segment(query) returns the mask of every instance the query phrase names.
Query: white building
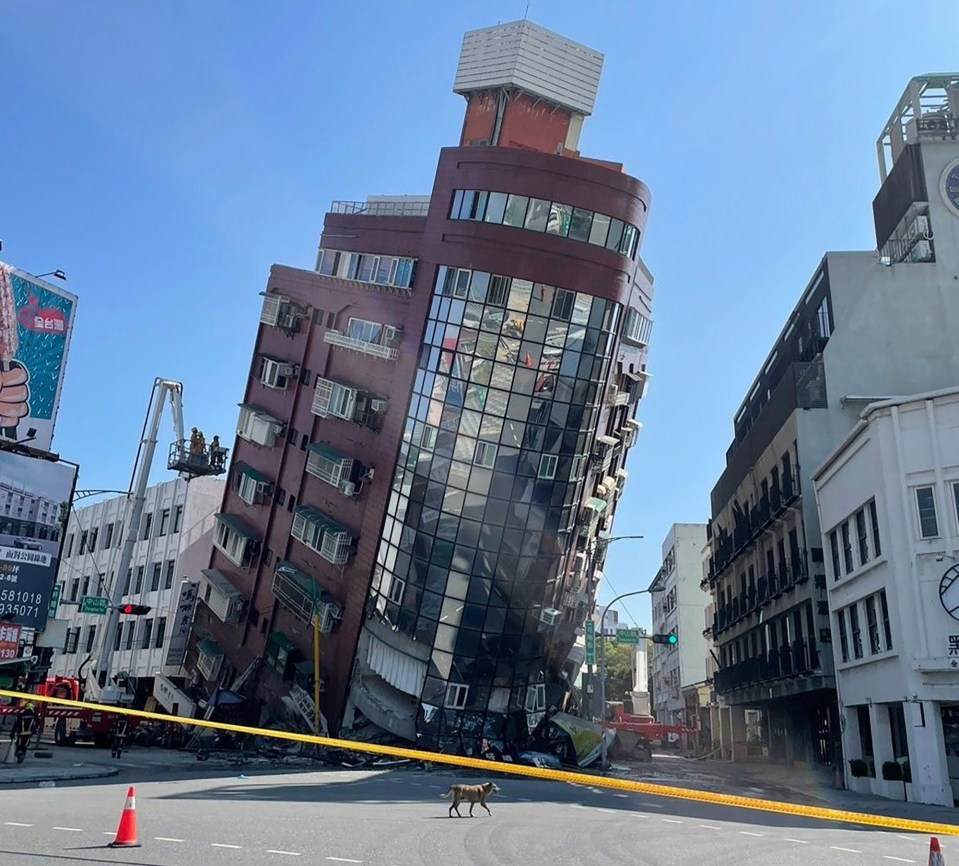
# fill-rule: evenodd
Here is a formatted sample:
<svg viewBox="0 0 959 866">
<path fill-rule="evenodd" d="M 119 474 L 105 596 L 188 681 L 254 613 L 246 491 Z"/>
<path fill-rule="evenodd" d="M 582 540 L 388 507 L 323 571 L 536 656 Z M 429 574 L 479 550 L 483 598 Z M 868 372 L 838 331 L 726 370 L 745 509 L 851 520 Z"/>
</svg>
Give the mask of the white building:
<svg viewBox="0 0 959 866">
<path fill-rule="evenodd" d="M 706 679 L 706 640 L 703 635 L 704 612 L 712 598 L 702 587 L 702 551 L 706 541 L 706 524 L 673 524 L 663 544 L 663 564 L 648 589 L 653 598 L 653 634 L 675 634 L 679 640 L 675 646 L 658 645 L 652 661 L 652 686 L 653 714 L 658 722 L 669 724 L 687 724 L 682 688 L 703 683 Z"/>
<path fill-rule="evenodd" d="M 153 610 L 147 615 L 120 618 L 112 666 L 113 672 L 125 672 L 137 681 L 137 691 L 149 696 L 155 673 L 176 673 L 178 669 L 167 669 L 164 664 L 181 582 L 185 578 L 200 579 L 198 568 L 186 573 L 190 561 L 208 563 L 211 549 L 213 517 L 222 499 L 225 482 L 212 478 L 200 478 L 188 482 L 176 479 L 149 487 L 130 569 L 121 578 L 124 582 L 124 602 L 149 605 Z M 70 515 L 59 574 L 61 596 L 57 619 L 67 621 L 69 630 L 65 652 L 55 655 L 50 675 L 76 675 L 81 664 L 91 656 L 96 657 L 106 619 L 103 615 L 79 613 L 84 596 L 109 597 L 116 579 L 128 509 L 128 498 L 120 496 L 74 510 Z M 206 546 L 200 559 L 193 555 L 197 546 Z"/>
<path fill-rule="evenodd" d="M 853 789 L 902 800 L 904 786 L 890 771 L 889 762 L 907 762 L 913 782 L 905 786 L 910 801 L 950 805 L 959 794 L 959 526 L 959 392 L 959 388 L 873 403 L 863 411 L 861 421 L 814 475 L 828 569 L 828 591 L 843 733 L 846 781 Z M 854 776 L 850 761 L 861 762 Z"/>
<path fill-rule="evenodd" d="M 0 484 L 0 533 L 56 540 L 57 528 L 60 518 L 60 503 L 39 495 L 23 486 L 3 480 Z"/>
</svg>

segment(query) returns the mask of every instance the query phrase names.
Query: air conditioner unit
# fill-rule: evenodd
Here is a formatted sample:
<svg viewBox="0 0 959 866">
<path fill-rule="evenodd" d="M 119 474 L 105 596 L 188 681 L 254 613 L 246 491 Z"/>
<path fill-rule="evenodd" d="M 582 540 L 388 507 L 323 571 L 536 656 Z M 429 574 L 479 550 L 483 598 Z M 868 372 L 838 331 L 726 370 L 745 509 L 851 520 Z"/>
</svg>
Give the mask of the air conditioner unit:
<svg viewBox="0 0 959 866">
<path fill-rule="evenodd" d="M 576 577 L 580 577 L 585 569 L 586 561 L 586 552 L 580 552 L 575 555 L 573 573 Z"/>
<path fill-rule="evenodd" d="M 357 492 L 357 487 L 355 483 L 351 481 L 344 481 L 340 483 L 340 489 L 343 494 L 344 495 L 349 498 L 356 496 Z"/>
<path fill-rule="evenodd" d="M 370 409 L 374 412 L 382 412 L 387 410 L 389 405 L 389 401 L 385 399 L 371 399 L 369 402 Z"/>
<path fill-rule="evenodd" d="M 553 608 L 546 608 L 541 611 L 540 619 L 543 623 L 550 626 L 555 625 L 559 620 L 561 616 L 561 611 Z"/>
</svg>

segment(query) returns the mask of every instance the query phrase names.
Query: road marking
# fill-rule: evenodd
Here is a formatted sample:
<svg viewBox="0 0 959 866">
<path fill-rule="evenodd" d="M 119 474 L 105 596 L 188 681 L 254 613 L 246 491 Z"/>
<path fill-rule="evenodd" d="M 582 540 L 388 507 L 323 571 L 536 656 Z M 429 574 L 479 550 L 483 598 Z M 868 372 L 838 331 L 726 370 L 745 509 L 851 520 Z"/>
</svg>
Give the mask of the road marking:
<svg viewBox="0 0 959 866">
<path fill-rule="evenodd" d="M 762 837 L 766 834 L 762 834 L 748 831 L 738 831 L 741 835 L 745 835 L 755 837 Z"/>
<path fill-rule="evenodd" d="M 234 845 L 230 844 L 216 843 L 211 843 L 211 847 L 214 847 L 230 849 L 235 849 L 237 850 L 242 849 L 242 846 Z"/>
<path fill-rule="evenodd" d="M 605 808 L 597 808 L 593 811 L 609 814 L 617 814 L 616 810 Z"/>
<path fill-rule="evenodd" d="M 294 852 L 272 849 L 268 849 L 267 853 L 280 855 L 291 856 L 302 856 L 300 852 Z"/>
<path fill-rule="evenodd" d="M 354 859 L 336 857 L 334 856 L 327 856 L 326 860 L 339 862 L 352 863 L 358 864 L 363 863 L 363 861 Z"/>
<path fill-rule="evenodd" d="M 905 863 L 916 863 L 916 861 L 909 859 L 897 857 L 889 855 L 884 855 L 882 859 L 885 859 Z"/>
<path fill-rule="evenodd" d="M 723 828 L 711 825 L 699 824 L 698 826 L 701 828 L 706 829 L 719 831 Z"/>
<path fill-rule="evenodd" d="M 790 842 L 798 844 L 809 844 L 808 840 L 802 840 L 793 838 L 785 837 L 784 841 Z"/>
<path fill-rule="evenodd" d="M 54 826 L 52 829 L 60 831 L 71 832 L 85 832 L 80 828 L 75 828 L 58 826 Z"/>
<path fill-rule="evenodd" d="M 29 828 L 34 826 L 33 824 L 14 822 L 8 822 L 4 822 L 4 826 L 9 826 Z"/>
<path fill-rule="evenodd" d="M 846 852 L 851 853 L 863 853 L 857 849 L 853 849 L 837 846 L 830 846 L 831 849 L 834 850 Z"/>
<path fill-rule="evenodd" d="M 516 799 L 520 802 L 534 802 L 529 798 L 518 798 Z"/>
<path fill-rule="evenodd" d="M 572 804 L 571 803 L 571 808 L 583 809 L 587 809 L 588 807 L 583 804 L 576 803 Z"/>
<path fill-rule="evenodd" d="M 684 822 L 682 820 L 666 818 L 662 818 L 661 820 L 668 823 L 680 824 Z"/>
<path fill-rule="evenodd" d="M 661 804 L 659 804 L 650 802 L 640 802 L 638 805 L 649 808 L 661 809 L 665 807 Z"/>
<path fill-rule="evenodd" d="M 157 841 L 171 842 L 180 843 L 186 841 L 183 839 L 168 837 L 153 837 Z"/>
</svg>

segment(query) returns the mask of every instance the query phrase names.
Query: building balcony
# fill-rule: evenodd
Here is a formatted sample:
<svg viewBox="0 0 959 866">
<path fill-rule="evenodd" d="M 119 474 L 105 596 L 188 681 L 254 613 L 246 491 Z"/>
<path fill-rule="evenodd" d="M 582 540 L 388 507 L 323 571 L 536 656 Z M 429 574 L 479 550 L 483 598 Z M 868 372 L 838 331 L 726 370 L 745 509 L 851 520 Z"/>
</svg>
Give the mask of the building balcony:
<svg viewBox="0 0 959 866">
<path fill-rule="evenodd" d="M 221 647 L 211 637 L 203 637 L 197 644 L 198 655 L 197 660 L 197 668 L 205 680 L 212 683 L 216 682 L 222 669 L 225 656 Z"/>
<path fill-rule="evenodd" d="M 714 679 L 716 691 L 722 694 L 783 679 L 812 675 L 820 670 L 820 657 L 814 641 L 798 639 L 789 644 L 775 648 L 768 652 L 716 671 Z"/>
<path fill-rule="evenodd" d="M 614 385 L 610 385 L 606 394 L 606 404 L 610 406 L 624 406 L 629 404 L 629 399 L 630 395 L 628 391 L 622 390 Z"/>
<path fill-rule="evenodd" d="M 362 202 L 356 201 L 337 200 L 332 202 L 330 213 L 335 214 L 376 216 L 405 217 L 426 217 L 429 211 L 430 201 L 417 198 L 409 200 L 382 201 L 378 200 Z"/>
<path fill-rule="evenodd" d="M 349 530 L 322 512 L 309 506 L 299 506 L 294 509 L 294 519 L 290 535 L 333 565 L 342 565 L 347 562 L 352 551 L 354 540 Z"/>
<path fill-rule="evenodd" d="M 226 624 L 233 624 L 239 621 L 246 610 L 247 604 L 245 597 L 221 571 L 214 569 L 202 569 L 200 579 L 199 596 L 206 605 L 220 621 Z"/>
<path fill-rule="evenodd" d="M 389 344 L 368 342 L 362 339 L 350 336 L 342 332 L 334 330 L 326 330 L 323 337 L 324 342 L 386 361 L 395 362 L 398 357 L 398 349 Z"/>
<path fill-rule="evenodd" d="M 276 567 L 272 589 L 274 596 L 298 618 L 304 622 L 312 624 L 314 616 L 318 616 L 321 633 L 329 633 L 342 617 L 341 608 L 310 576 L 287 561 L 281 560 Z"/>
</svg>

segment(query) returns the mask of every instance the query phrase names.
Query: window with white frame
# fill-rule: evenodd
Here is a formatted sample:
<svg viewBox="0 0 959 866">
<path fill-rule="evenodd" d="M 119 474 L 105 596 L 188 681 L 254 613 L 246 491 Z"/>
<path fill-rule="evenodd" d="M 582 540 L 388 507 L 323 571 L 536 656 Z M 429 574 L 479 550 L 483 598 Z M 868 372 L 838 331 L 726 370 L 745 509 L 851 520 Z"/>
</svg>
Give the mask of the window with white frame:
<svg viewBox="0 0 959 866">
<path fill-rule="evenodd" d="M 347 327 L 347 335 L 352 338 L 368 343 L 375 344 L 380 344 L 383 339 L 384 331 L 384 327 L 381 323 L 355 318 L 350 318 Z"/>
<path fill-rule="evenodd" d="M 495 464 L 497 453 L 497 445 L 493 443 L 478 440 L 474 454 L 474 464 L 485 467 L 492 468 Z"/>
<path fill-rule="evenodd" d="M 623 338 L 631 342 L 641 345 L 648 345 L 651 333 L 652 324 L 651 320 L 635 308 L 629 308 L 624 319 L 623 334 Z"/>
<path fill-rule="evenodd" d="M 321 377 L 317 377 L 312 408 L 313 413 L 320 417 L 336 417 L 351 421 L 355 413 L 357 397 L 357 389 Z"/>
<path fill-rule="evenodd" d="M 570 480 L 579 480 L 583 478 L 586 465 L 588 461 L 588 457 L 584 455 L 577 455 L 572 458 L 570 474 Z"/>
<path fill-rule="evenodd" d="M 838 580 L 844 576 L 854 572 L 880 557 L 882 549 L 875 500 L 873 499 L 864 505 L 851 516 L 826 534 L 834 580 Z"/>
<path fill-rule="evenodd" d="M 392 574 L 389 589 L 389 600 L 397 604 L 403 603 L 402 602 L 406 586 L 406 582 Z"/>
<path fill-rule="evenodd" d="M 850 631 L 853 655 L 855 659 L 862 659 L 864 654 L 858 604 L 853 604 L 847 608 L 849 614 L 850 626 Z"/>
<path fill-rule="evenodd" d="M 340 565 L 347 562 L 352 546 L 353 539 L 349 532 L 321 514 L 310 509 L 296 508 L 291 531 L 291 536 L 304 544 L 331 564 Z"/>
<path fill-rule="evenodd" d="M 957 528 L 959 528 L 959 482 L 953 482 L 952 487 L 954 502 L 955 513 L 957 524 Z"/>
<path fill-rule="evenodd" d="M 529 684 L 526 690 L 525 711 L 529 713 L 542 712 L 546 710 L 546 706 L 545 683 Z"/>
<path fill-rule="evenodd" d="M 284 361 L 265 355 L 261 355 L 258 360 L 256 371 L 256 377 L 264 386 L 277 390 L 284 390 L 288 387 L 294 372 L 294 365 Z"/>
<path fill-rule="evenodd" d="M 308 473 L 330 485 L 338 487 L 343 480 L 348 480 L 354 463 L 353 458 L 336 453 L 331 449 L 321 449 L 311 445 L 307 455 L 306 469 Z"/>
<path fill-rule="evenodd" d="M 319 273 L 326 276 L 332 276 L 366 283 L 404 288 L 409 288 L 413 282 L 415 260 L 411 258 L 361 253 L 354 253 L 325 249 L 320 251 L 317 267 Z"/>
<path fill-rule="evenodd" d="M 840 657 L 843 663 L 889 652 L 894 649 L 891 631 L 889 608 L 885 590 L 883 589 L 837 611 L 836 615 L 840 644 Z M 863 637 L 863 623 L 865 632 L 865 641 Z"/>
<path fill-rule="evenodd" d="M 540 459 L 538 473 L 538 478 L 547 480 L 556 478 L 556 473 L 558 461 L 558 456 L 550 454 L 541 454 Z"/>
<path fill-rule="evenodd" d="M 428 424 L 426 424 L 423 430 L 421 438 L 421 447 L 425 450 L 430 451 L 434 450 L 439 428 Z"/>
<path fill-rule="evenodd" d="M 241 466 L 238 472 L 236 488 L 239 497 L 249 505 L 261 505 L 269 495 L 271 487 L 270 481 L 246 467 Z"/>
<path fill-rule="evenodd" d="M 216 526 L 213 545 L 234 564 L 240 567 L 246 567 L 252 561 L 254 544 L 253 539 L 241 532 L 222 515 L 216 515 Z"/>
<path fill-rule="evenodd" d="M 915 494 L 920 535 L 923 538 L 935 538 L 940 535 L 934 489 L 931 485 L 915 488 Z"/>
<path fill-rule="evenodd" d="M 445 707 L 451 709 L 465 709 L 468 695 L 468 686 L 463 684 L 453 683 L 449 683 L 446 688 L 444 703 Z"/>
<path fill-rule="evenodd" d="M 846 621 L 845 610 L 840 610 L 835 614 L 837 623 L 840 646 L 841 662 L 849 662 L 849 645 Z"/>
</svg>

